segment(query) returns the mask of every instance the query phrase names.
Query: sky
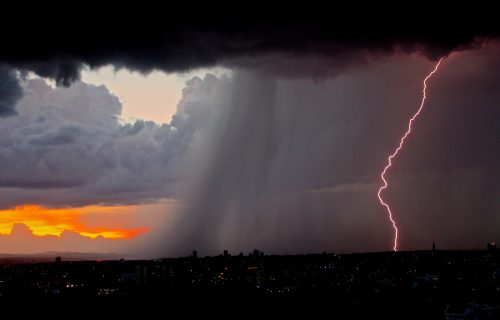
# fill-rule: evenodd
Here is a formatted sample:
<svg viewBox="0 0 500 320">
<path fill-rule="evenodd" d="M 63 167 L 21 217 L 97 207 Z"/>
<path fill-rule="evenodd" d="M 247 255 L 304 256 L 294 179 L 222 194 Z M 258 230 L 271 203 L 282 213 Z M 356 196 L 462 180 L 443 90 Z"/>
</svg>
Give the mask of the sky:
<svg viewBox="0 0 500 320">
<path fill-rule="evenodd" d="M 221 68 L 197 69 L 189 72 L 177 73 L 166 73 L 159 71 L 154 71 L 147 74 L 143 74 L 136 72 L 131 72 L 126 69 L 114 70 L 113 66 L 106 66 L 94 70 L 88 69 L 82 71 L 81 77 L 81 81 L 90 84 L 98 86 L 103 85 L 111 92 L 118 97 L 122 106 L 122 111 L 119 117 L 125 122 L 133 122 L 136 120 L 146 120 L 153 121 L 158 124 L 169 123 L 176 110 L 177 104 L 181 98 L 183 89 L 186 81 L 194 76 L 209 73 L 216 75 L 229 74 L 230 70 Z"/>
<path fill-rule="evenodd" d="M 125 69 L 114 72 L 112 65 L 95 70 L 87 70 L 82 73 L 81 78 L 82 82 L 97 85 L 103 85 L 121 100 L 122 108 L 121 117 L 124 121 L 149 120 L 158 123 L 169 123 L 175 111 L 177 103 L 180 99 L 182 90 L 185 80 L 179 76 L 172 74 L 168 75 L 158 71 L 145 75 L 130 72 Z"/>
<path fill-rule="evenodd" d="M 429 249 L 434 241 L 440 249 L 477 249 L 500 237 L 500 152 L 498 146 L 500 55 L 499 29 L 494 16 L 486 15 L 465 29 L 459 15 L 428 15 L 424 27 L 408 16 L 380 20 L 359 12 L 338 10 L 326 13 L 307 10 L 287 15 L 270 10 L 251 19 L 236 19 L 232 10 L 216 15 L 200 16 L 192 22 L 173 17 L 165 26 L 153 20 L 134 29 L 111 29 L 98 18 L 93 26 L 72 29 L 72 37 L 49 36 L 40 42 L 37 28 L 19 39 L 9 33 L 0 62 L 0 253 L 30 253 L 57 251 L 117 253 L 132 257 L 188 256 L 194 248 L 202 255 L 218 254 L 226 249 L 236 253 L 259 249 L 271 253 L 391 251 L 394 233 L 386 212 L 376 197 L 381 183 L 380 174 L 422 98 L 423 79 L 433 70 L 439 58 L 445 57 L 439 69 L 428 82 L 426 103 L 401 151 L 387 175 L 389 186 L 383 196 L 390 204 L 399 229 L 400 250 Z"/>
</svg>

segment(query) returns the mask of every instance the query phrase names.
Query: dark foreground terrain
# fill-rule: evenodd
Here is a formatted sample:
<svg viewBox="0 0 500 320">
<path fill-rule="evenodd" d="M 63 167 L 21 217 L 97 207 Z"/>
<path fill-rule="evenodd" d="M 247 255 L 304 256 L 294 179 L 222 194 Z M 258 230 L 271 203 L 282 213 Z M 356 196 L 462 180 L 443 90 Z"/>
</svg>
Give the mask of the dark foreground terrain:
<svg viewBox="0 0 500 320">
<path fill-rule="evenodd" d="M 221 310 L 237 306 L 242 310 L 254 311 L 271 306 L 282 308 L 280 312 L 290 312 L 297 308 L 311 315 L 326 313 L 331 315 L 348 314 L 352 316 L 347 318 L 382 316 L 406 319 L 500 319 L 500 255 L 497 250 L 481 251 L 430 251 L 353 254 L 346 255 L 320 254 L 286 256 L 264 255 L 256 249 L 251 255 L 230 256 L 227 252 L 221 256 L 200 258 L 195 255 L 186 258 L 147 260 L 83 261 L 65 261 L 34 263 L 11 263 L 4 261 L 0 266 L 0 293 L 2 300 L 73 301 L 89 299 L 107 306 L 119 301 L 121 309 L 128 305 L 141 305 L 139 301 L 160 301 L 159 308 L 168 308 L 177 301 L 188 302 L 195 312 L 198 301 Z"/>
</svg>

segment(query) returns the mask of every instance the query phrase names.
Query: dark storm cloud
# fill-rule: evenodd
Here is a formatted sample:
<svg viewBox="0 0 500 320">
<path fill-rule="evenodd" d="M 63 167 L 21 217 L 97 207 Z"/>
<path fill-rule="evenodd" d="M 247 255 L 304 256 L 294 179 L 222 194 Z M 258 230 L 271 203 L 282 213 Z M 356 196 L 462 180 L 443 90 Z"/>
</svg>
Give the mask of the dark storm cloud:
<svg viewBox="0 0 500 320">
<path fill-rule="evenodd" d="M 336 6 L 326 9 L 320 5 L 274 6 L 270 5 L 234 6 L 217 7 L 212 4 L 194 8 L 171 6 L 169 10 L 148 6 L 107 10 L 103 7 L 98 11 L 79 15 L 75 12 L 64 14 L 46 8 L 39 13 L 23 17 L 26 33 L 4 32 L 0 60 L 14 67 L 33 71 L 42 76 L 54 78 L 59 84 L 67 85 L 78 78 L 82 64 L 97 67 L 108 64 L 146 72 L 156 69 L 167 71 L 185 71 L 193 68 L 225 64 L 253 67 L 260 64 L 259 57 L 278 54 L 295 56 L 318 55 L 327 57 L 332 60 L 360 50 L 372 54 L 385 53 L 401 50 L 407 52 L 420 52 L 433 60 L 452 51 L 477 45 L 476 39 L 493 38 L 499 35 L 500 27 L 494 10 L 486 5 L 462 6 L 454 4 L 452 10 L 413 4 L 367 6 L 363 5 L 348 7 Z M 5 18 L 1 23 L 2 30 L 7 30 L 12 22 Z"/>
<path fill-rule="evenodd" d="M 94 68 L 110 64 L 118 68 L 125 68 L 146 73 L 156 69 L 171 72 L 181 72 L 196 68 L 219 65 L 263 70 L 274 74 L 293 75 L 312 75 L 318 77 L 335 74 L 347 66 L 365 62 L 375 55 L 386 54 L 396 51 L 419 52 L 431 59 L 436 59 L 453 51 L 476 47 L 500 34 L 500 27 L 494 10 L 487 5 L 461 6 L 457 4 L 445 10 L 420 4 L 408 5 L 355 5 L 350 8 L 343 6 L 324 8 L 320 5 L 300 6 L 257 5 L 245 6 L 215 6 L 211 3 L 205 6 L 193 8 L 169 5 L 169 11 L 155 6 L 108 8 L 104 6 L 93 12 L 79 11 L 61 12 L 61 8 L 44 5 L 29 12 L 24 9 L 4 12 L 23 12 L 22 20 L 16 15 L 6 16 L 0 22 L 0 29 L 4 30 L 1 41 L 0 62 L 23 72 L 32 71 L 41 76 L 54 79 L 58 85 L 68 86 L 79 78 L 83 66 Z M 13 95 L 2 90 L 0 94 L 0 117 L 15 113 Z M 21 23 L 23 31 L 16 29 Z"/>
</svg>

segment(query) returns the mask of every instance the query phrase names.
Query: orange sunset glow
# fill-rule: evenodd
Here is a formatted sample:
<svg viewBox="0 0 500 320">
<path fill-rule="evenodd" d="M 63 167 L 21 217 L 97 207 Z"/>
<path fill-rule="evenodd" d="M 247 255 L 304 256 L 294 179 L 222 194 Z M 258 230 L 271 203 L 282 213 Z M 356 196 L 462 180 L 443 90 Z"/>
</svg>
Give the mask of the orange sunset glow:
<svg viewBox="0 0 500 320">
<path fill-rule="evenodd" d="M 51 235 L 59 236 L 64 231 L 71 231 L 76 232 L 83 236 L 94 238 L 101 236 L 108 239 L 129 239 L 135 236 L 148 232 L 148 228 L 143 227 L 137 228 L 124 228 L 129 220 L 130 210 L 127 206 L 116 206 L 112 207 L 98 206 L 90 206 L 75 208 L 47 208 L 37 205 L 32 204 L 14 207 L 10 209 L 0 210 L 0 234 L 9 234 L 12 228 L 15 223 L 23 223 L 33 231 L 33 234 L 38 236 Z M 103 218 L 97 226 L 90 219 L 94 214 L 98 214 Z"/>
</svg>

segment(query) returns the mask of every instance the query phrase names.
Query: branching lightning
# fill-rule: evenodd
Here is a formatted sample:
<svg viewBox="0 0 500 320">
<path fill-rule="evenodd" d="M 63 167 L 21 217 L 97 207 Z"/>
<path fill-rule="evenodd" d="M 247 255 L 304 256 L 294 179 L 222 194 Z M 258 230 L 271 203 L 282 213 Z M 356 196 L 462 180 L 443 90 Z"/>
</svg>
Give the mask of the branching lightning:
<svg viewBox="0 0 500 320">
<path fill-rule="evenodd" d="M 426 97 L 427 82 L 438 69 L 443 59 L 442 57 L 437 63 L 434 68 L 426 77 L 423 82 L 422 99 L 419 107 L 415 114 L 411 117 L 409 121 L 407 130 L 401 138 L 398 146 L 392 154 L 388 158 L 387 164 L 384 168 L 380 176 L 381 180 L 383 181 L 383 185 L 378 189 L 378 198 L 380 202 L 386 209 L 391 223 L 394 229 L 394 243 L 393 250 L 397 252 L 398 244 L 398 228 L 395 220 L 392 213 L 389 205 L 382 199 L 381 193 L 388 187 L 388 183 L 385 177 L 385 175 L 390 167 L 392 166 L 392 160 L 396 157 L 398 153 L 402 148 L 407 137 L 411 132 L 412 128 L 412 124 L 419 115 L 425 103 Z"/>
</svg>

